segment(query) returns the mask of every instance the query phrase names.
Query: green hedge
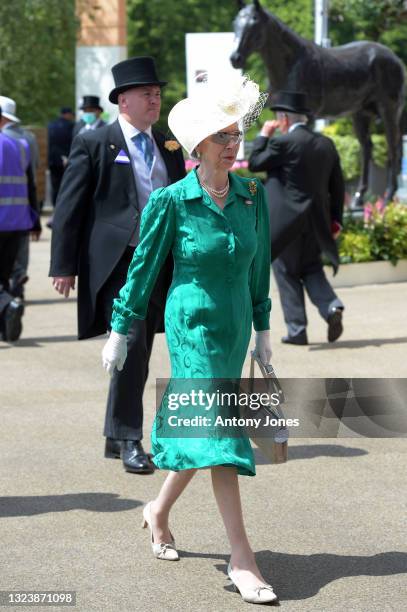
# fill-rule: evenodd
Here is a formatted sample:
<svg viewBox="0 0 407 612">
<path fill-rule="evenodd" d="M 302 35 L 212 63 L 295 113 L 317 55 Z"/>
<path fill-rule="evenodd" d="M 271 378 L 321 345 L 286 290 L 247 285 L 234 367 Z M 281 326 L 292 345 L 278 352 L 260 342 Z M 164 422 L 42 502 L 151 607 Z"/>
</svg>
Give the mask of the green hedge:
<svg viewBox="0 0 407 612">
<path fill-rule="evenodd" d="M 350 120 L 343 119 L 333 123 L 325 128 L 324 127 L 323 133 L 332 139 L 338 151 L 341 160 L 341 164 L 344 175 L 345 181 L 353 181 L 359 178 L 361 171 L 361 163 L 362 157 L 360 144 L 353 132 L 352 124 Z M 385 168 L 387 164 L 387 143 L 384 134 L 372 134 L 373 151 L 372 154 L 373 162 L 380 167 Z"/>
<path fill-rule="evenodd" d="M 392 203 L 385 207 L 380 199 L 375 205 L 369 203 L 364 206 L 364 219 L 356 220 L 349 216 L 345 217 L 344 228 L 339 239 L 339 252 L 341 263 L 347 263 L 386 260 L 395 265 L 399 259 L 407 258 L 407 206 L 399 203 Z"/>
</svg>

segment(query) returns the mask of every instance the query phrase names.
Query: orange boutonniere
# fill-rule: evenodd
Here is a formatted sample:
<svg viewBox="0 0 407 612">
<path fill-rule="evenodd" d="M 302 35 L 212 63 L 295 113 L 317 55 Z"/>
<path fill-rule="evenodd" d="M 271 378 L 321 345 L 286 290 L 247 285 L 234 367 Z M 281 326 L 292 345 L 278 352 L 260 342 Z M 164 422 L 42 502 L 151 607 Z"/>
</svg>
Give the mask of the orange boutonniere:
<svg viewBox="0 0 407 612">
<path fill-rule="evenodd" d="M 256 181 L 253 180 L 249 181 L 248 186 L 251 195 L 255 195 L 257 192 L 257 185 Z"/>
<path fill-rule="evenodd" d="M 164 146 L 168 151 L 173 152 L 179 149 L 182 146 L 175 140 L 167 140 L 166 142 L 165 140 Z"/>
</svg>

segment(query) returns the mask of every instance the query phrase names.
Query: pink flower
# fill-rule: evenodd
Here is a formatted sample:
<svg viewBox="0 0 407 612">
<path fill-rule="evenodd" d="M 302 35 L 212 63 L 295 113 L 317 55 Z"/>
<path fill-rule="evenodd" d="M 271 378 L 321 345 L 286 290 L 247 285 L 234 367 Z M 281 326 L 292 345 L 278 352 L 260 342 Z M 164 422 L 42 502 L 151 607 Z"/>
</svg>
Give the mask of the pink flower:
<svg viewBox="0 0 407 612">
<path fill-rule="evenodd" d="M 364 223 L 367 224 L 371 221 L 373 214 L 373 205 L 369 202 L 364 205 Z"/>
<path fill-rule="evenodd" d="M 234 170 L 244 168 L 248 168 L 248 161 L 246 160 L 236 160 L 232 168 L 232 170 Z"/>
<path fill-rule="evenodd" d="M 238 160 L 233 164 L 232 169 L 233 170 L 244 168 L 244 169 L 248 168 L 248 161 L 246 160 Z M 195 168 L 199 163 L 200 162 L 192 159 L 187 159 L 185 162 L 185 168 L 188 172 L 189 171 Z"/>
<path fill-rule="evenodd" d="M 379 198 L 376 202 L 375 204 L 375 208 L 378 213 L 382 215 L 384 214 L 385 205 L 384 200 L 383 198 Z"/>
<path fill-rule="evenodd" d="M 189 171 L 196 167 L 198 164 L 198 162 L 194 160 L 190 159 L 186 159 L 188 160 L 185 160 L 185 167 L 186 171 Z"/>
</svg>

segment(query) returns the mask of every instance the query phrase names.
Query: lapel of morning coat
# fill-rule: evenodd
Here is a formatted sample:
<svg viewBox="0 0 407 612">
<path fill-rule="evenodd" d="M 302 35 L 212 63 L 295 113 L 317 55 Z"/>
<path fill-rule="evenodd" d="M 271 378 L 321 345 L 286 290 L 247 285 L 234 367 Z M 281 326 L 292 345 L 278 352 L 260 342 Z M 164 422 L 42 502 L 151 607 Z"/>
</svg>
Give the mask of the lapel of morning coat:
<svg viewBox="0 0 407 612">
<path fill-rule="evenodd" d="M 116 120 L 109 128 L 107 144 L 109 158 L 111 163 L 118 166 L 118 172 L 122 178 L 124 185 L 124 190 L 128 196 L 131 203 L 134 207 L 138 209 L 138 198 L 134 174 L 130 154 L 125 139 L 118 120 Z M 114 161 L 122 150 L 129 159 L 129 163 L 119 163 Z"/>
<path fill-rule="evenodd" d="M 179 180 L 176 166 L 174 153 L 165 148 L 165 138 L 164 134 L 158 131 L 153 128 L 152 133 L 166 167 L 170 184 Z"/>
</svg>

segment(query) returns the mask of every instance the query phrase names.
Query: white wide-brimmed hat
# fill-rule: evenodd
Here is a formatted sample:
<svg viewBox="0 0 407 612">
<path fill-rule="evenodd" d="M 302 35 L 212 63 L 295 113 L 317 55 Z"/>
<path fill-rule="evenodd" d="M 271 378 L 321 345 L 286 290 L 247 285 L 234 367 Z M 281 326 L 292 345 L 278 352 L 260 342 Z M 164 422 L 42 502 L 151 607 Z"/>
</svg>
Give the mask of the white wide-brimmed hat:
<svg viewBox="0 0 407 612">
<path fill-rule="evenodd" d="M 234 123 L 239 123 L 241 129 L 246 130 L 259 116 L 269 96 L 259 91 L 259 86 L 246 75 L 242 75 L 238 72 L 230 70 L 224 73 L 208 76 L 199 75 L 199 85 L 193 95 L 182 100 L 173 107 L 168 116 L 168 124 L 174 135 L 185 149 L 191 155 L 197 145 L 210 135 Z"/>
<path fill-rule="evenodd" d="M 3 116 L 14 122 L 20 122 L 20 119 L 15 115 L 16 111 L 16 104 L 14 100 L 8 97 L 4 96 L 0 96 L 0 105 L 2 116 Z"/>
</svg>

